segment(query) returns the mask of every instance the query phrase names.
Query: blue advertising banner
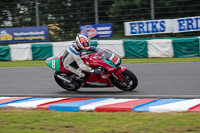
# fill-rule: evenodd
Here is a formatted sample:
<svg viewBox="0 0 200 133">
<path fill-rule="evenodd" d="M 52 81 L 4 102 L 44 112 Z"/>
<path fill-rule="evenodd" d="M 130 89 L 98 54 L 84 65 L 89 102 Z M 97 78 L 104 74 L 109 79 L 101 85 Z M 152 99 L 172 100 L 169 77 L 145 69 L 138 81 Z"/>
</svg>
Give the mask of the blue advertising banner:
<svg viewBox="0 0 200 133">
<path fill-rule="evenodd" d="M 91 38 L 105 38 L 112 37 L 112 23 L 107 23 L 103 24 L 99 24 L 85 25 L 81 25 L 79 26 L 80 30 L 80 33 L 85 34 Z"/>
<path fill-rule="evenodd" d="M 14 28 L 8 28 L 0 29 L 0 43 L 11 43 L 26 42 L 43 41 L 48 41 L 48 26 L 33 26 L 35 27 L 30 27 Z"/>
</svg>

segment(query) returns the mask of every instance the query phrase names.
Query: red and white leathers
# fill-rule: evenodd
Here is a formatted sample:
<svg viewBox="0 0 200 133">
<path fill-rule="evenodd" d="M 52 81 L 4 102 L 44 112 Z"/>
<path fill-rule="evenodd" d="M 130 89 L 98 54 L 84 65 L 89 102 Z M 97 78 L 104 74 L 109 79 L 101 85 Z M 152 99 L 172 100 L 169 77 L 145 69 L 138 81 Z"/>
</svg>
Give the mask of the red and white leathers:
<svg viewBox="0 0 200 133">
<path fill-rule="evenodd" d="M 77 35 L 76 40 L 76 42 L 66 50 L 63 56 L 63 64 L 66 69 L 74 73 L 80 77 L 80 78 L 85 77 L 85 73 L 82 72 L 84 71 L 89 72 L 93 72 L 91 67 L 87 66 L 82 60 L 81 58 L 81 54 L 83 50 L 93 51 L 97 51 L 98 48 L 93 46 L 90 47 L 89 40 L 86 40 L 84 35 Z"/>
</svg>

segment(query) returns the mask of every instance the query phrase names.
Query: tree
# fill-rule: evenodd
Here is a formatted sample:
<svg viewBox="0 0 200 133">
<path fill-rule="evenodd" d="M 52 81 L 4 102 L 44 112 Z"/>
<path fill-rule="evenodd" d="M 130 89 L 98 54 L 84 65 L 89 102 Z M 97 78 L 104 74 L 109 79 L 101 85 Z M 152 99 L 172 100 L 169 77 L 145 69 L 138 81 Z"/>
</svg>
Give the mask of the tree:
<svg viewBox="0 0 200 133">
<path fill-rule="evenodd" d="M 12 2 L 5 0 L 1 0 L 0 9 L 0 14 L 1 14 L 0 18 L 1 28 L 10 27 L 18 27 L 29 26 L 33 26 L 35 22 L 35 18 L 34 3 L 32 0 L 24 1 L 23 2 L 20 0 L 13 0 Z"/>
<path fill-rule="evenodd" d="M 91 0 L 83 1 L 79 0 L 75 0 L 71 1 L 71 0 L 66 1 L 54 0 L 55 1 L 49 0 L 45 0 L 47 1 L 41 1 L 40 7 L 41 21 L 42 24 L 51 25 L 55 25 L 61 29 L 60 31 L 52 29 L 50 30 L 54 30 L 54 36 L 52 36 L 52 40 L 56 35 L 57 40 L 69 40 L 74 39 L 74 38 L 79 31 L 79 25 L 90 24 L 94 23 L 94 16 L 93 3 L 91 3 Z M 59 39 L 58 37 L 59 35 Z"/>
</svg>

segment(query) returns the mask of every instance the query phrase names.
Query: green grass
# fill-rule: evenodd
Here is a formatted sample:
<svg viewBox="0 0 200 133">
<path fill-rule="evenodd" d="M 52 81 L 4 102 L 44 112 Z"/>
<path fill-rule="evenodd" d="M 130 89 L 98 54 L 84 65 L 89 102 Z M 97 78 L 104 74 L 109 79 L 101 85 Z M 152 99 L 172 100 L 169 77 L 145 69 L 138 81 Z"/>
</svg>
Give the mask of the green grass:
<svg viewBox="0 0 200 133">
<path fill-rule="evenodd" d="M 200 62 L 200 57 L 191 57 L 189 58 L 143 58 L 127 59 L 122 59 L 122 64 L 131 64 L 148 63 L 160 63 L 177 62 Z M 0 67 L 30 67 L 34 66 L 32 67 L 39 66 L 46 66 L 45 61 L 46 60 L 43 60 L 39 61 L 0 61 Z"/>
<path fill-rule="evenodd" d="M 73 112 L 75 113 L 43 110 L 36 109 L 34 110 L 28 109 L 30 110 L 22 109 L 8 108 L 2 109 L 1 107 L 0 112 L 0 132 L 3 133 L 200 133 L 200 113 L 185 112 L 183 113 L 140 113 L 132 112 L 110 113 L 106 113 L 84 112 Z"/>
<path fill-rule="evenodd" d="M 129 59 L 122 59 L 122 63 L 125 64 L 132 64 L 147 63 L 161 63 L 176 62 L 200 62 L 200 57 L 189 57 L 185 58 L 145 58 Z"/>
<path fill-rule="evenodd" d="M 46 66 L 45 61 L 43 60 L 39 61 L 0 61 L 0 67 L 31 67 L 42 66 Z"/>
</svg>

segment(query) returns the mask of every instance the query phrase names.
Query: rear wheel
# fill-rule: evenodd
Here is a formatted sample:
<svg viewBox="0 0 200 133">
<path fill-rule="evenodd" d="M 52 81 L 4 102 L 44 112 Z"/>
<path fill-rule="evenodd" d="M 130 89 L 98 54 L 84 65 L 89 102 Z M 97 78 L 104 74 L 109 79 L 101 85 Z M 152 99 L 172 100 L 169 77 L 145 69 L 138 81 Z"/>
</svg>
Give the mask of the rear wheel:
<svg viewBox="0 0 200 133">
<path fill-rule="evenodd" d="M 61 73 L 57 71 L 55 71 L 54 76 L 56 83 L 61 87 L 66 90 L 70 91 L 74 91 L 78 90 L 81 86 L 81 84 L 77 81 L 72 81 L 72 83 L 70 84 L 66 82 L 65 81 L 58 78 L 57 75 L 59 75 L 65 78 L 69 78 L 71 75 L 72 74 L 65 73 Z"/>
<path fill-rule="evenodd" d="M 137 77 L 135 76 L 136 75 L 129 70 L 127 68 L 121 75 L 122 79 L 123 77 L 123 82 L 122 82 L 118 79 L 113 76 L 111 76 L 111 80 L 114 85 L 120 89 L 126 91 L 131 91 L 135 89 L 137 87 L 138 83 Z"/>
</svg>

